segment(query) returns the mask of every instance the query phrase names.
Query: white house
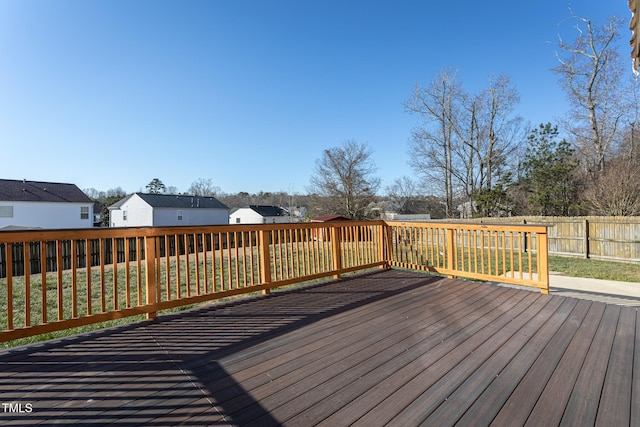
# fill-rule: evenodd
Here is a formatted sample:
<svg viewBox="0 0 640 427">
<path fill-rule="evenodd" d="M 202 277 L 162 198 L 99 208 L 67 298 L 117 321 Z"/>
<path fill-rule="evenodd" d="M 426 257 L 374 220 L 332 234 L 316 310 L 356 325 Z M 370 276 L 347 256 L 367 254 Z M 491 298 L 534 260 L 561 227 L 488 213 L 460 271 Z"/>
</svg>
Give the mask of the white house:
<svg viewBox="0 0 640 427">
<path fill-rule="evenodd" d="M 280 207 L 274 206 L 252 205 L 246 207 L 238 208 L 232 211 L 229 217 L 229 224 L 263 224 L 299 222 L 299 218 L 290 215 L 288 211 Z"/>
<path fill-rule="evenodd" d="M 229 208 L 214 197 L 208 197 L 184 195 L 171 195 L 139 193 L 135 193 L 108 207 L 111 227 L 171 226 L 217 225 L 228 224 L 229 216 Z"/>
<path fill-rule="evenodd" d="M 52 229 L 89 228 L 93 227 L 93 201 L 74 184 L 44 182 L 21 180 L 10 180 L 0 179 L 0 230 L 21 229 Z"/>
</svg>

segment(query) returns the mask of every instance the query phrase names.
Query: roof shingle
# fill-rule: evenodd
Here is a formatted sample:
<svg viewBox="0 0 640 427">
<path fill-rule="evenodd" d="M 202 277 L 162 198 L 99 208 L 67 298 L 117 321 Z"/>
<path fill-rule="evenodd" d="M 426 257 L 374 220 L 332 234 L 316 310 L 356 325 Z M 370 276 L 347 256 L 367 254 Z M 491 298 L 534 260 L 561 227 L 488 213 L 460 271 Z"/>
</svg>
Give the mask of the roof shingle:
<svg viewBox="0 0 640 427">
<path fill-rule="evenodd" d="M 230 209 L 225 205 L 214 197 L 210 196 L 173 195 L 142 193 L 136 193 L 138 196 L 151 206 L 155 208 L 176 208 L 187 209 L 196 208 L 219 209 Z"/>
<path fill-rule="evenodd" d="M 21 180 L 14 180 L 0 179 L 0 201 L 39 202 L 62 202 L 85 203 L 92 203 L 92 200 L 85 194 L 74 184 L 45 182 Z"/>
</svg>

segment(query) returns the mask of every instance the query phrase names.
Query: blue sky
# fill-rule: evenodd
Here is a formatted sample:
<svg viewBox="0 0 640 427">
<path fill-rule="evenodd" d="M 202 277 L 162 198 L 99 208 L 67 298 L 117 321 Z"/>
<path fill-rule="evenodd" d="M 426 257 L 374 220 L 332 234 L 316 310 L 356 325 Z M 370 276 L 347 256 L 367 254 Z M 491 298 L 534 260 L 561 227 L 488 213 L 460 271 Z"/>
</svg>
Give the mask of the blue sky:
<svg viewBox="0 0 640 427">
<path fill-rule="evenodd" d="M 533 124 L 552 121 L 566 112 L 566 100 L 551 69 L 556 65 L 554 42 L 560 33 L 573 40 L 568 4 L 557 0 L 480 2 L 476 1 L 248 0 L 171 1 L 0 0 L 0 178 L 75 183 L 78 187 L 102 190 L 119 187 L 129 192 L 140 191 L 155 177 L 183 192 L 198 178 L 210 179 L 226 193 L 272 191 L 305 194 L 316 161 L 324 150 L 351 139 L 369 144 L 384 186 L 405 175 L 410 176 L 408 141 L 417 119 L 404 112 L 402 105 L 416 83 L 427 84 L 442 68 L 457 67 L 465 89 L 474 93 L 485 86 L 489 75 L 509 74 L 522 97 L 518 113 Z M 629 20 L 627 0 L 580 0 L 570 3 L 575 13 L 601 23 L 614 14 Z M 630 31 L 620 41 L 620 54 L 628 59 Z"/>
</svg>

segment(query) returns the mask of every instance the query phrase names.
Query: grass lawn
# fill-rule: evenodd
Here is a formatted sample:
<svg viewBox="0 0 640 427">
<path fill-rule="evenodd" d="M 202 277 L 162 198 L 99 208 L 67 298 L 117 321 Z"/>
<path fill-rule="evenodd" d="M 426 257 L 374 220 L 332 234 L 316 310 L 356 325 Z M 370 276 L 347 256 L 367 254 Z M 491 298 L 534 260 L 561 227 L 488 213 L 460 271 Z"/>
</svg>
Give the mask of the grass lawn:
<svg viewBox="0 0 640 427">
<path fill-rule="evenodd" d="M 563 273 L 568 276 L 620 281 L 631 282 L 640 282 L 640 264 L 635 264 L 589 259 L 567 257 L 549 256 L 549 267 L 550 271 Z"/>
</svg>

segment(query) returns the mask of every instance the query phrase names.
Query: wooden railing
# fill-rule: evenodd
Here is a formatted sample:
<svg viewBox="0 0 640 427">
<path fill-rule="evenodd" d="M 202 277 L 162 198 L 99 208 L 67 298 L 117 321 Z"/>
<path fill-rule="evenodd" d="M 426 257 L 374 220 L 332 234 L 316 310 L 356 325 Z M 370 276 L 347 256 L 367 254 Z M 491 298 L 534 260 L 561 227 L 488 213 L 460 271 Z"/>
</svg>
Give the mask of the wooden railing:
<svg viewBox="0 0 640 427">
<path fill-rule="evenodd" d="M 273 288 L 373 268 L 399 267 L 433 271 L 445 274 L 534 286 L 548 293 L 548 275 L 545 227 L 386 223 L 382 221 L 355 222 L 229 226 L 20 231 L 0 232 L 0 256 L 4 269 L 0 284 L 0 342 L 141 314 L 153 318 L 158 311 L 251 292 L 267 293 Z M 538 248 L 529 248 L 525 242 L 536 232 Z"/>
<path fill-rule="evenodd" d="M 448 275 L 537 287 L 544 293 L 548 293 L 549 283 L 547 226 L 536 225 L 498 225 L 451 223 L 411 223 L 389 222 L 390 262 L 391 266 L 436 272 Z"/>
</svg>

